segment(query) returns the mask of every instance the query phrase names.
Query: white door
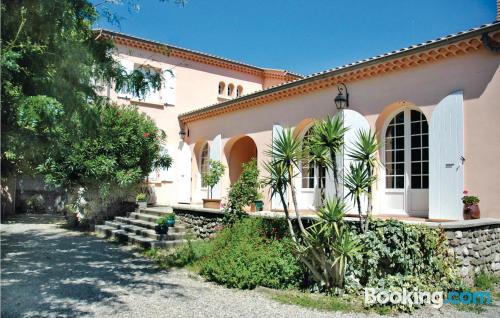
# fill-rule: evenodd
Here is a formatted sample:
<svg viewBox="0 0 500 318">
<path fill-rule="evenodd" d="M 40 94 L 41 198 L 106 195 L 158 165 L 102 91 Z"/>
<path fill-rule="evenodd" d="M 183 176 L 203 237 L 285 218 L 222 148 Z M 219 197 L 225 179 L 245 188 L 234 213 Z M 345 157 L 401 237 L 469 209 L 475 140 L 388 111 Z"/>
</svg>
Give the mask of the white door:
<svg viewBox="0 0 500 318">
<path fill-rule="evenodd" d="M 218 134 L 213 140 L 210 147 L 210 160 L 220 161 L 221 159 L 221 134 Z M 220 199 L 221 195 L 221 182 L 219 182 L 213 187 L 212 192 L 212 198 L 215 199 Z"/>
<path fill-rule="evenodd" d="M 427 216 L 428 212 L 429 196 L 429 138 L 427 121 L 424 114 L 417 109 L 405 108 L 393 115 L 385 129 L 385 135 L 383 158 L 385 169 L 385 192 L 383 198 L 383 206 L 382 213 L 393 214 L 405 214 L 415 216 Z"/>
<path fill-rule="evenodd" d="M 179 150 L 178 162 L 177 166 L 179 170 L 178 185 L 177 194 L 178 192 L 178 203 L 191 203 L 191 171 L 192 167 L 191 158 L 191 150 L 188 144 L 181 142 Z"/>
<path fill-rule="evenodd" d="M 464 187 L 464 170 L 463 166 L 464 156 L 464 129 L 463 124 L 464 120 L 463 109 L 463 91 L 457 91 L 444 98 L 437 106 L 433 112 L 430 127 L 430 142 L 431 150 L 430 157 L 431 161 L 430 170 L 430 203 L 429 218 L 436 219 L 443 219 L 458 220 L 463 219 L 461 198 Z"/>
</svg>

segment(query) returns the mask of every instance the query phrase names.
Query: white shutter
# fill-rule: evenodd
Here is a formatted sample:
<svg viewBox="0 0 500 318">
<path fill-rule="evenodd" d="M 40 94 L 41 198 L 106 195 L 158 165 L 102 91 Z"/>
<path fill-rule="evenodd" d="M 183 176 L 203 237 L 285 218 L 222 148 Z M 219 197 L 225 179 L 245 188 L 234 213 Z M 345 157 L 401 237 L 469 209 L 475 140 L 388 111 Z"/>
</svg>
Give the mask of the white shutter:
<svg viewBox="0 0 500 318">
<path fill-rule="evenodd" d="M 221 134 L 218 134 L 213 140 L 210 146 L 210 158 L 211 160 L 220 161 L 221 159 Z M 221 194 L 221 190 L 220 181 L 212 190 L 212 198 L 216 199 L 220 198 Z"/>
<path fill-rule="evenodd" d="M 163 168 L 159 169 L 159 177 L 160 181 L 173 182 L 174 180 L 174 170 L 176 170 L 174 166 L 176 162 L 174 160 L 170 168 Z M 162 155 L 168 154 L 173 159 L 175 154 L 174 147 L 170 145 L 165 145 L 167 146 L 163 146 L 161 151 Z"/>
<path fill-rule="evenodd" d="M 176 166 L 179 173 L 179 182 L 177 191 L 178 195 L 178 203 L 191 203 L 191 170 L 192 166 L 191 157 L 192 154 L 189 145 L 186 143 L 182 142 L 179 151 L 178 162 Z"/>
<path fill-rule="evenodd" d="M 176 83 L 175 70 L 166 70 L 168 71 L 164 71 L 164 75 L 165 83 L 164 88 L 162 91 L 162 97 L 161 102 L 162 104 L 172 106 L 176 104 Z"/>
<path fill-rule="evenodd" d="M 464 125 L 463 102 L 463 91 L 457 91 L 447 96 L 437 105 L 432 114 L 429 127 L 429 218 L 434 219 L 442 219 L 459 220 L 463 218 L 461 197 L 464 189 L 464 169 L 461 158 L 463 158 L 464 152 Z"/>
<path fill-rule="evenodd" d="M 370 126 L 368 122 L 364 116 L 358 112 L 351 110 L 343 110 L 344 127 L 348 128 L 348 129 L 344 136 L 344 147 L 343 160 L 340 160 L 342 171 L 340 178 L 342 178 L 347 172 L 351 164 L 355 162 L 348 157 L 348 154 L 353 148 L 358 139 L 359 131 L 365 131 L 365 132 L 370 130 Z M 346 199 L 347 209 L 350 212 L 356 212 L 357 214 L 357 209 L 352 198 L 348 198 L 350 199 Z M 365 210 L 367 198 L 365 196 L 361 198 L 362 211 L 366 211 Z M 342 194 L 344 198 L 348 193 L 346 189 L 342 188 Z M 343 184 L 343 180 L 339 181 Z"/>
<path fill-rule="evenodd" d="M 122 60 L 121 58 L 120 63 L 126 72 L 127 74 L 131 74 L 134 70 L 134 62 L 129 60 L 123 59 Z M 129 99 L 133 97 L 131 93 L 126 92 L 125 88 L 117 92 L 118 97 L 123 98 Z"/>
<path fill-rule="evenodd" d="M 276 194 L 272 196 L 271 201 L 271 205 L 272 209 L 277 210 L 282 210 L 284 209 L 280 196 Z M 284 130 L 282 126 L 278 124 L 274 124 L 276 125 L 273 125 L 272 136 L 273 142 L 274 144 L 274 140 L 278 135 L 283 133 L 283 129 Z M 284 195 L 285 201 L 289 200 L 288 199 L 287 193 Z M 272 160 L 272 158 L 269 159 Z"/>
</svg>

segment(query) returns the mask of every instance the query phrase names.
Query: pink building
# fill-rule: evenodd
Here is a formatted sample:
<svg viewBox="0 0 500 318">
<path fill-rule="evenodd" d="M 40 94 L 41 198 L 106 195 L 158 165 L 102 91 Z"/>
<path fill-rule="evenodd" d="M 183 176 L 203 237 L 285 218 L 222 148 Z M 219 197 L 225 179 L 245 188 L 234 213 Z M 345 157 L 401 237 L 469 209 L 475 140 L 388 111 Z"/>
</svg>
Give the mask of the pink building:
<svg viewBox="0 0 500 318">
<path fill-rule="evenodd" d="M 174 168 L 153 178 L 159 204 L 200 204 L 207 194 L 201 183 L 201 177 L 209 159 L 219 160 L 227 167 L 226 174 L 213 192 L 216 197 L 225 198 L 228 187 L 240 176 L 241 164 L 256 156 L 263 175 L 262 163 L 267 160 L 265 151 L 273 141 L 273 135 L 286 128 L 294 128 L 294 135 L 304 138 L 315 120 L 343 112 L 346 126 L 351 128 L 346 137 L 346 148 L 350 146 L 358 129 L 372 129 L 384 145 L 379 153 L 380 167 L 374 197 L 374 214 L 424 217 L 434 219 L 462 219 L 461 198 L 465 189 L 481 198 L 482 217 L 500 217 L 498 201 L 500 190 L 500 92 L 500 21 L 440 38 L 302 78 L 292 73 L 255 67 L 204 54 L 106 31 L 117 42 L 119 59 L 130 68 L 146 63 L 162 70 L 170 69 L 173 75 L 160 92 L 144 101 L 131 99 L 114 92 L 109 93 L 111 98 L 122 102 L 135 104 L 157 121 L 158 125 L 168 133 L 168 150 L 174 157 Z M 314 211 L 320 177 L 328 179 L 326 193 L 331 195 L 330 174 L 310 169 L 299 169 L 295 182 L 300 209 Z M 349 93 L 349 107 L 338 111 L 334 102 L 340 82 L 345 84 Z M 263 190 L 265 210 L 281 210 L 281 203 Z M 181 139 L 178 134 L 181 129 L 186 135 Z"/>
</svg>

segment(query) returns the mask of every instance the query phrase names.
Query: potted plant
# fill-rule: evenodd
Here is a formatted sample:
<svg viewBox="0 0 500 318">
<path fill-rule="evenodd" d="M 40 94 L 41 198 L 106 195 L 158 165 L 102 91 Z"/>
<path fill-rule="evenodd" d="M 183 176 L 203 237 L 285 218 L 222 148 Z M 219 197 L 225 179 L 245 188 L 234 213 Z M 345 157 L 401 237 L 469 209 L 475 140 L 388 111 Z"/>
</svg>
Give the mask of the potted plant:
<svg viewBox="0 0 500 318">
<path fill-rule="evenodd" d="M 203 208 L 209 208 L 220 209 L 220 205 L 221 201 L 220 199 L 213 199 L 212 196 L 213 188 L 220 180 L 220 179 L 224 174 L 225 168 L 220 161 L 210 160 L 209 165 L 209 169 L 207 173 L 203 177 L 202 181 L 204 186 L 208 187 L 208 192 L 209 198 L 203 200 Z"/>
<path fill-rule="evenodd" d="M 155 227 L 155 232 L 158 234 L 167 234 L 168 230 L 168 218 L 166 217 L 159 217 L 161 218 L 157 219 Z"/>
<path fill-rule="evenodd" d="M 145 193 L 138 193 L 136 197 L 136 201 L 140 209 L 141 208 L 147 208 L 147 204 L 146 195 Z"/>
<path fill-rule="evenodd" d="M 464 205 L 463 212 L 463 216 L 464 220 L 473 219 L 479 219 L 480 217 L 480 210 L 478 204 L 480 201 L 478 197 L 476 196 L 471 196 L 467 195 L 469 191 L 464 191 L 464 196 L 462 197 L 462 201 Z"/>
<path fill-rule="evenodd" d="M 262 200 L 262 194 L 260 193 L 258 193 L 257 198 L 254 202 L 255 206 L 255 210 L 258 211 L 263 211 L 263 206 L 264 202 Z"/>
<path fill-rule="evenodd" d="M 166 217 L 167 219 L 167 223 L 168 227 L 172 227 L 175 226 L 175 215 L 173 213 L 169 213 Z"/>
</svg>

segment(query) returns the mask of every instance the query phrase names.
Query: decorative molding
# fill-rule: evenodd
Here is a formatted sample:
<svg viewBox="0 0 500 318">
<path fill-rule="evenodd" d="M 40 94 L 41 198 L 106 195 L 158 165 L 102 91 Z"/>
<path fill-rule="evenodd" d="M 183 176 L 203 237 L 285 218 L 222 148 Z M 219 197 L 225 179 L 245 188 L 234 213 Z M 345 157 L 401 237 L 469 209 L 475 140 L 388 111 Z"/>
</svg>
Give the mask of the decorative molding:
<svg viewBox="0 0 500 318">
<path fill-rule="evenodd" d="M 225 105 L 215 105 L 200 109 L 192 113 L 183 114 L 179 116 L 180 122 L 187 123 L 212 117 L 222 114 L 252 107 L 256 107 L 267 103 L 335 86 L 342 81 L 347 83 L 366 79 L 389 73 L 405 70 L 421 65 L 429 64 L 449 58 L 474 52 L 480 49 L 483 45 L 479 37 L 473 37 L 442 46 L 391 59 L 382 60 L 378 63 L 365 66 L 361 65 L 351 68 L 347 68 L 344 72 L 338 73 L 333 72 L 324 76 L 314 76 L 297 81 L 297 85 L 280 87 L 272 89 L 268 92 L 264 91 L 260 94 L 232 101 Z M 496 32 L 493 36 L 495 40 L 500 37 L 500 32 Z"/>
<path fill-rule="evenodd" d="M 147 41 L 143 41 L 130 37 L 122 36 L 118 34 L 114 34 L 104 33 L 103 36 L 111 39 L 117 44 L 144 50 L 173 57 L 182 59 L 232 70 L 256 76 L 264 80 L 269 77 L 282 80 L 283 82 L 295 80 L 301 78 L 301 76 L 282 70 L 271 70 L 265 69 L 230 61 L 201 53 L 193 52 L 179 48 L 169 46 Z"/>
</svg>

